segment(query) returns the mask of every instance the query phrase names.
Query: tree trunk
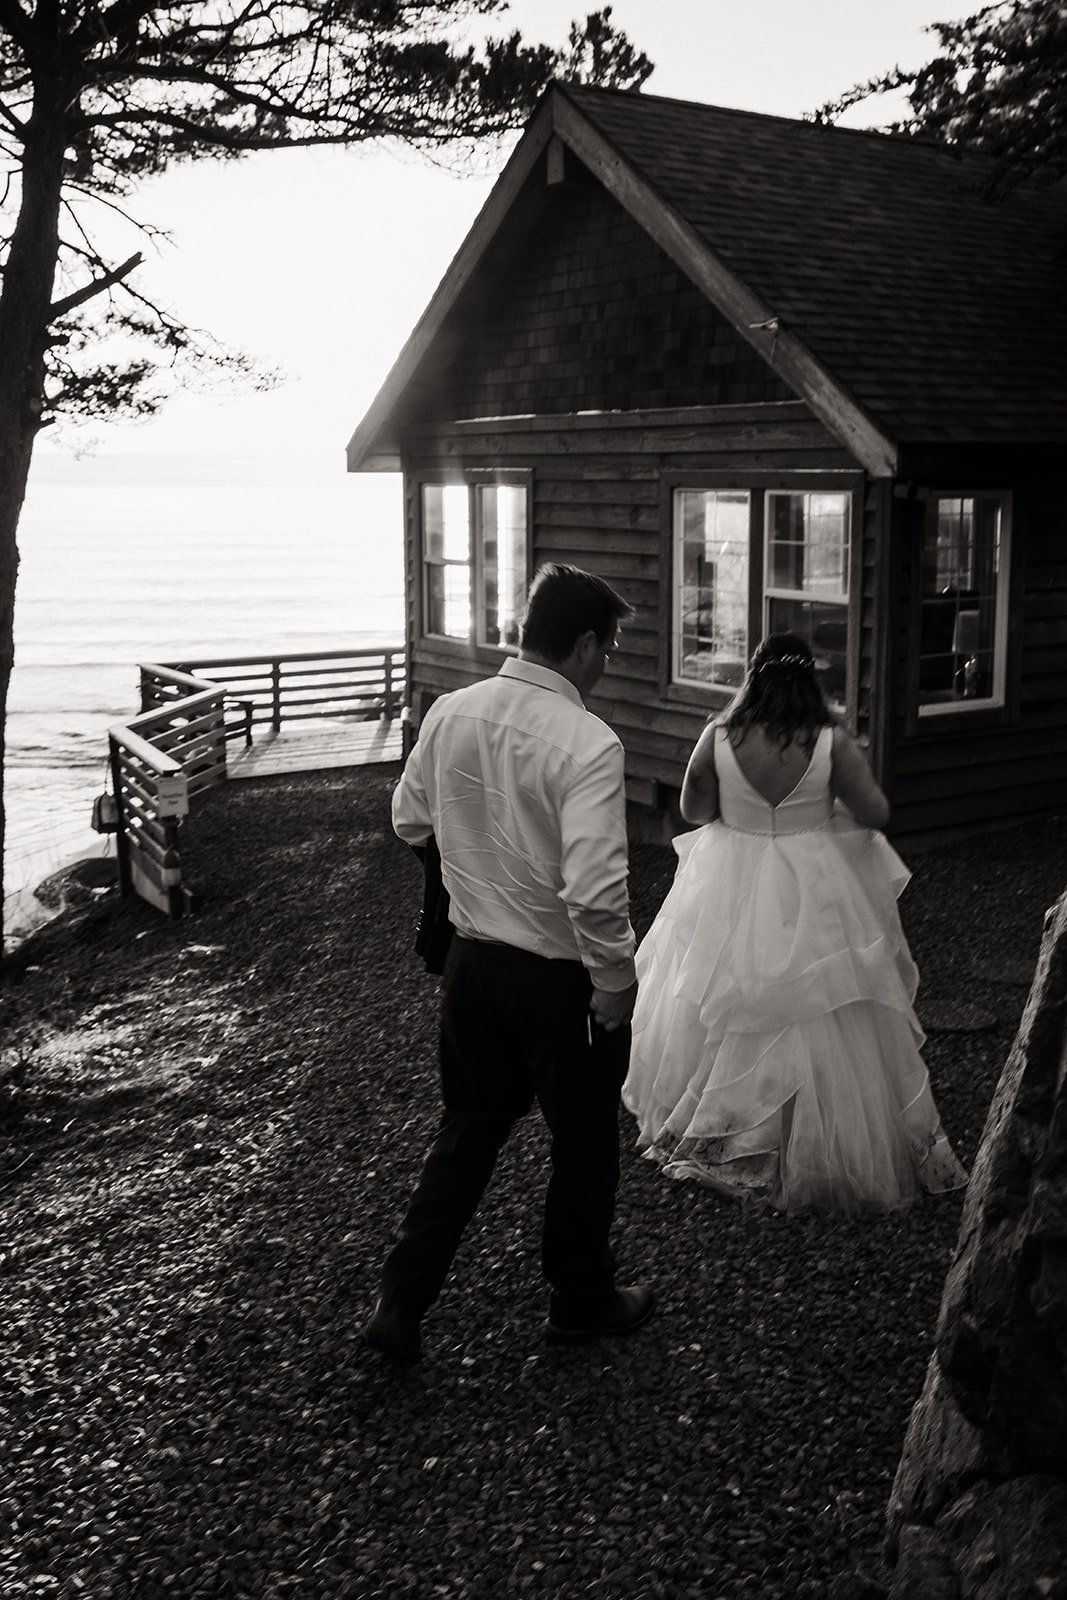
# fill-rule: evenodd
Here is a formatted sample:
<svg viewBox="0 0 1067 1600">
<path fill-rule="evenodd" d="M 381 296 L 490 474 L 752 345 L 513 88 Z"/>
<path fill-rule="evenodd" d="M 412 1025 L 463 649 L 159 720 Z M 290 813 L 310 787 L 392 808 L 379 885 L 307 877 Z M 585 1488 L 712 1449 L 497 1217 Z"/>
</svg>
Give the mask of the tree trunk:
<svg viewBox="0 0 1067 1600">
<path fill-rule="evenodd" d="M 21 202 L 0 291 L 0 952 L 2 948 L 4 897 L 3 857 L 6 828 L 3 788 L 7 699 L 14 658 L 14 604 L 19 560 L 17 531 L 28 479 L 34 441 L 42 423 L 45 354 L 49 335 L 51 301 L 59 248 L 58 228 L 65 149 L 68 141 L 70 108 L 75 99 L 68 88 L 53 82 L 36 88 L 33 113 L 26 127 Z"/>
</svg>

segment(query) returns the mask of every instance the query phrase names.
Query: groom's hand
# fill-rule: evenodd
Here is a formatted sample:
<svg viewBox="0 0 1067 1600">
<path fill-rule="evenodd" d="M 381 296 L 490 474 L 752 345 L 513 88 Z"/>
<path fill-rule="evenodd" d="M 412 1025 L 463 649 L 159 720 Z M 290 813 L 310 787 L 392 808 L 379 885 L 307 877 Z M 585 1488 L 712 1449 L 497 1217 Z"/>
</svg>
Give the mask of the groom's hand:
<svg viewBox="0 0 1067 1600">
<path fill-rule="evenodd" d="M 590 1003 L 590 1010 L 596 1025 L 609 1032 L 616 1030 L 631 1020 L 635 1006 L 638 986 L 636 982 L 622 991 L 608 991 L 594 987 Z"/>
</svg>

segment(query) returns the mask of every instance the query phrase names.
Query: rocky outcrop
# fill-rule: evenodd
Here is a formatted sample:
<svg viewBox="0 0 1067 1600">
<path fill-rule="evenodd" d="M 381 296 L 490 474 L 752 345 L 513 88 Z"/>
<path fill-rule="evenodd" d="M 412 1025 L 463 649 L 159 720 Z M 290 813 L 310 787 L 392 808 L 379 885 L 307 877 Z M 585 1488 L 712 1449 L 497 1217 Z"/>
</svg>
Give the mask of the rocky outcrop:
<svg viewBox="0 0 1067 1600">
<path fill-rule="evenodd" d="M 891 1600 L 1067 1600 L 1067 998 L 1067 898 L 1065 894 L 1048 914 L 1039 962 L 1020 1027 L 994 1097 L 970 1182 L 955 1259 L 946 1281 L 936 1339 L 923 1393 L 913 1412 L 889 1508 L 887 1556 L 894 1569 Z"/>
</svg>

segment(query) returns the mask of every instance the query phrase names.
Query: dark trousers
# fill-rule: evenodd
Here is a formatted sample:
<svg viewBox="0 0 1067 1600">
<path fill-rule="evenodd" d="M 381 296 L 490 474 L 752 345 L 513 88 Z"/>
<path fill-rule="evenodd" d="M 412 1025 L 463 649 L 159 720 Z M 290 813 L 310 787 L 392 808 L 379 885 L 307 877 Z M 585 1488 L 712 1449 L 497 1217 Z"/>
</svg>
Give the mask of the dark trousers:
<svg viewBox="0 0 1067 1600">
<path fill-rule="evenodd" d="M 454 937 L 444 972 L 440 1038 L 442 1118 L 382 1275 L 382 1299 L 404 1314 L 420 1318 L 439 1295 L 466 1226 L 472 1218 L 514 1122 L 538 1104 L 551 1135 L 551 1171 L 543 1210 L 542 1269 L 552 1289 L 569 1305 L 594 1307 L 614 1287 L 615 1265 L 609 1242 L 619 1175 L 618 1108 L 629 1056 L 630 1028 L 589 1033 L 590 978 L 581 963 L 547 959 L 510 946 L 484 944 Z"/>
</svg>

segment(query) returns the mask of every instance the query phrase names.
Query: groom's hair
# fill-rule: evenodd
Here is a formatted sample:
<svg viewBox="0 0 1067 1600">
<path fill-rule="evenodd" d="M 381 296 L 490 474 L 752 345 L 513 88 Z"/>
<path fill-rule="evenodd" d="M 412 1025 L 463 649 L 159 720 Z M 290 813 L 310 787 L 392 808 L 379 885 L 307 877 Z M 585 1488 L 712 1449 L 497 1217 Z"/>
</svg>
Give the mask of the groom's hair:
<svg viewBox="0 0 1067 1600">
<path fill-rule="evenodd" d="M 580 637 L 591 629 L 599 643 L 611 642 L 620 622 L 633 615 L 633 607 L 600 577 L 571 565 L 551 563 L 540 568 L 532 581 L 522 623 L 520 647 L 552 661 L 563 661 L 570 655 Z"/>
</svg>

